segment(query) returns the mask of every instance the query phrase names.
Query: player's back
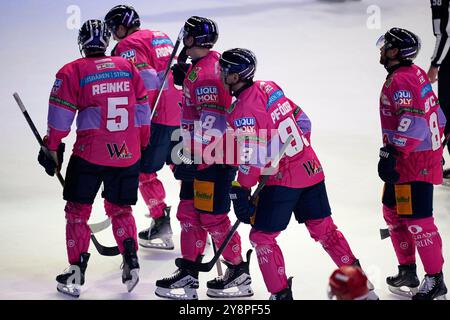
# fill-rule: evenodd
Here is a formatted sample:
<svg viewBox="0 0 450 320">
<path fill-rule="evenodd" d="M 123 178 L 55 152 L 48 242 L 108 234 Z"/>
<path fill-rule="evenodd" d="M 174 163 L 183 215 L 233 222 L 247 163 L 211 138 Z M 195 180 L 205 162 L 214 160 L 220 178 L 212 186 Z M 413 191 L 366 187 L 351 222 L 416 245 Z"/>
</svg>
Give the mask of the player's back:
<svg viewBox="0 0 450 320">
<path fill-rule="evenodd" d="M 298 188 L 314 185 L 324 179 L 322 167 L 306 135 L 309 135 L 310 124 L 300 107 L 287 98 L 281 88 L 275 83 L 271 81 L 256 81 L 253 85 L 245 90 L 239 95 L 230 119 L 233 123 L 238 135 L 240 130 L 245 135 L 258 135 L 257 141 L 267 141 L 267 154 L 272 159 L 276 157 L 289 136 L 293 136 L 290 145 L 286 150 L 284 158 L 280 160 L 280 172 L 268 181 L 267 185 L 281 185 Z M 268 130 L 266 132 L 260 130 Z"/>
<path fill-rule="evenodd" d="M 225 88 L 220 77 L 219 63 L 220 53 L 212 50 L 208 55 L 202 58 L 196 63 L 191 66 L 183 83 L 182 129 L 188 129 L 190 138 L 200 142 L 204 148 L 213 142 L 221 143 L 222 147 L 226 145 L 225 136 L 226 126 L 226 110 L 231 103 L 231 97 L 229 93 Z M 215 158 L 214 162 L 219 163 L 225 163 L 226 155 L 226 151 L 223 147 L 223 156 Z M 196 131 L 194 137 L 194 121 L 201 121 L 202 125 L 200 129 Z M 204 160 L 210 163 L 213 161 L 210 154 L 202 153 Z M 219 132 L 222 134 L 221 139 L 215 138 Z M 187 131 L 182 134 L 188 136 Z M 213 137 L 210 133 L 214 133 Z"/>
<path fill-rule="evenodd" d="M 73 150 L 74 154 L 94 164 L 118 167 L 130 166 L 140 159 L 140 142 L 139 124 L 142 119 L 137 119 L 146 113 L 148 106 L 143 86 L 136 69 L 125 59 L 118 57 L 89 57 L 77 60 L 67 65 L 57 74 L 57 79 L 62 78 L 63 86 L 65 81 L 70 81 L 71 88 L 65 88 L 58 92 L 53 92 L 50 100 L 56 102 L 67 101 L 71 101 L 78 112 L 76 121 L 77 125 L 77 139 Z M 135 99 L 143 98 L 142 105 Z M 136 92 L 139 88 L 139 82 L 143 92 Z"/>
<path fill-rule="evenodd" d="M 383 88 L 380 103 L 381 108 L 380 112 L 384 143 L 392 144 L 402 153 L 397 162 L 400 175 L 399 183 L 414 181 L 423 181 L 438 184 L 442 183 L 442 152 L 441 139 L 445 123 L 445 118 L 440 108 L 438 100 L 427 77 L 426 72 L 416 65 L 399 67 L 393 74 L 389 76 Z"/>
<path fill-rule="evenodd" d="M 114 51 L 115 55 L 123 57 L 133 63 L 139 71 L 149 95 L 149 102 L 153 108 L 162 80 L 165 71 L 168 65 L 174 47 L 172 41 L 165 33 L 155 30 L 137 30 L 119 42 Z M 177 127 L 180 123 L 180 110 L 178 104 L 181 100 L 181 91 L 175 88 L 174 85 L 172 73 L 169 73 L 154 117 L 153 122 Z"/>
</svg>

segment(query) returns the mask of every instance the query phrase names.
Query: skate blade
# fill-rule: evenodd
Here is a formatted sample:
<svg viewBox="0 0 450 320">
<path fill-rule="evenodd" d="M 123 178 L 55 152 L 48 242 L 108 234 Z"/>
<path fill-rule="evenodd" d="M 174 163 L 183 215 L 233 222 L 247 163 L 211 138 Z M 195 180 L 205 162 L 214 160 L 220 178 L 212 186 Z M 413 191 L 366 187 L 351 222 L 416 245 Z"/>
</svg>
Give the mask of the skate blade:
<svg viewBox="0 0 450 320">
<path fill-rule="evenodd" d="M 389 291 L 394 294 L 404 297 L 408 298 L 412 298 L 418 291 L 418 288 L 416 287 L 400 287 L 388 286 Z M 407 288 L 410 290 L 405 290 L 401 288 Z"/>
<path fill-rule="evenodd" d="M 135 288 L 139 281 L 139 269 L 133 269 L 130 271 L 131 277 L 131 279 L 125 281 L 125 284 L 129 293 L 133 291 L 134 287 Z"/>
<path fill-rule="evenodd" d="M 380 300 L 379 296 L 376 294 L 374 290 L 370 290 L 368 293 L 366 300 Z"/>
<path fill-rule="evenodd" d="M 162 238 L 159 238 L 155 239 L 148 239 L 150 240 L 139 239 L 139 245 L 144 248 L 152 249 L 167 250 L 174 250 L 174 244 L 171 238 L 167 238 L 163 239 Z M 157 240 L 156 242 L 153 240 Z"/>
<path fill-rule="evenodd" d="M 250 285 L 241 285 L 241 286 L 224 289 L 214 289 L 208 288 L 207 293 L 206 293 L 208 297 L 213 298 L 229 298 L 233 299 L 234 298 L 249 297 L 254 295 L 254 293 Z"/>
<path fill-rule="evenodd" d="M 76 298 L 79 298 L 81 291 L 81 286 L 79 285 L 67 285 L 59 283 L 57 285 L 57 291 L 65 295 Z"/>
<path fill-rule="evenodd" d="M 157 287 L 155 291 L 155 295 L 161 298 L 176 300 L 198 300 L 198 297 L 196 289 L 188 288 L 183 288 L 173 289 Z M 177 291 L 181 291 L 178 294 Z"/>
</svg>

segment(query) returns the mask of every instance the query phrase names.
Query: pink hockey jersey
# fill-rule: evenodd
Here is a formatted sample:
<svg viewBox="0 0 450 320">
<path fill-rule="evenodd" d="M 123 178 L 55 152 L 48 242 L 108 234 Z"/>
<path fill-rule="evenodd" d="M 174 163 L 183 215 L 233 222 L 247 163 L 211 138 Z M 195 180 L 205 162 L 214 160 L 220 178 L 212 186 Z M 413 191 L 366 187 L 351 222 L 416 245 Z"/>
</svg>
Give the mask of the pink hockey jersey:
<svg viewBox="0 0 450 320">
<path fill-rule="evenodd" d="M 94 164 L 116 167 L 125 167 L 135 164 L 140 158 L 141 148 L 148 145 L 150 133 L 150 108 L 148 102 L 147 93 L 142 80 L 136 68 L 128 61 L 120 57 L 103 57 L 95 57 L 81 58 L 64 66 L 56 75 L 56 79 L 50 94 L 48 117 L 48 136 L 47 145 L 50 150 L 56 150 L 62 139 L 68 135 L 76 115 L 77 136 L 72 153 Z"/>
<path fill-rule="evenodd" d="M 442 155 L 443 151 L 441 141 L 446 120 L 430 84 L 426 72 L 414 64 L 410 66 L 401 66 L 389 75 L 382 89 L 380 99 L 380 113 L 383 138 L 383 145 L 389 144 L 395 147 L 400 153 L 396 168 L 400 175 L 399 183 L 403 183 L 415 181 L 422 181 L 437 184 L 442 184 Z"/>
<path fill-rule="evenodd" d="M 206 164 L 221 164 L 225 163 L 226 153 L 226 143 L 224 135 L 227 129 L 226 114 L 226 110 L 231 103 L 231 97 L 228 91 L 221 82 L 219 64 L 220 53 L 211 50 L 208 55 L 202 58 L 189 69 L 183 84 L 182 120 L 181 118 L 183 140 L 184 145 L 191 151 L 191 155 L 195 156 L 196 163 L 202 163 L 201 169 Z"/>
<path fill-rule="evenodd" d="M 135 64 L 141 75 L 148 93 L 150 106 L 153 110 L 164 73 L 168 65 L 170 56 L 173 50 L 173 44 L 169 37 L 163 32 L 151 30 L 138 30 L 119 42 L 115 49 L 113 54 L 117 56 L 121 56 Z M 181 101 L 182 91 L 175 88 L 172 73 L 169 72 L 164 88 L 153 118 L 152 122 L 169 126 L 180 126 L 180 109 L 179 105 Z"/>
<path fill-rule="evenodd" d="M 325 179 L 321 164 L 310 143 L 311 124 L 307 116 L 297 105 L 287 98 L 281 88 L 275 83 L 271 81 L 255 81 L 252 85 L 241 92 L 228 111 L 228 122 L 235 131 L 238 145 L 238 151 L 240 163 L 238 177 L 238 182 L 243 186 L 249 188 L 257 184 L 265 167 L 269 164 L 269 159 L 277 158 L 285 141 L 292 135 L 291 142 L 280 161 L 278 171 L 267 180 L 267 185 L 278 185 L 295 188 L 304 188 L 318 183 Z"/>
</svg>

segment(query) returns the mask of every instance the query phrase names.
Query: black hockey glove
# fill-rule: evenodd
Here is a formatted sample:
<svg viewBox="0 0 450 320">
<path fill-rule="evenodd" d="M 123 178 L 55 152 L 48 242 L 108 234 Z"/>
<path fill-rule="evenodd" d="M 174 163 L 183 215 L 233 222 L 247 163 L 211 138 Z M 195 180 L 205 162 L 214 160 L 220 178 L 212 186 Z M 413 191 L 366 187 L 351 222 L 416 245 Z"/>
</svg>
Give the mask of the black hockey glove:
<svg viewBox="0 0 450 320">
<path fill-rule="evenodd" d="M 232 200 L 235 214 L 238 220 L 246 224 L 251 224 L 251 218 L 255 211 L 255 206 L 250 202 L 251 194 L 251 190 L 243 187 L 237 182 L 234 182 L 230 191 L 230 199 Z"/>
<path fill-rule="evenodd" d="M 176 63 L 178 64 L 173 65 L 171 69 L 173 74 L 174 80 L 174 84 L 180 86 L 182 86 L 188 70 L 190 66 L 190 64 L 182 62 Z"/>
<path fill-rule="evenodd" d="M 39 164 L 45 168 L 46 173 L 50 176 L 54 176 L 57 165 L 52 157 L 49 155 L 41 148 L 39 152 L 38 159 Z M 57 150 L 58 167 L 58 171 L 60 169 L 63 162 L 63 156 L 65 149 L 65 145 L 64 143 L 60 143 Z"/>
<path fill-rule="evenodd" d="M 379 153 L 380 158 L 378 164 L 378 175 L 383 181 L 387 183 L 394 184 L 398 181 L 400 176 L 396 169 L 397 158 L 400 153 L 391 145 L 387 145 L 380 149 L 380 155 Z"/>
</svg>

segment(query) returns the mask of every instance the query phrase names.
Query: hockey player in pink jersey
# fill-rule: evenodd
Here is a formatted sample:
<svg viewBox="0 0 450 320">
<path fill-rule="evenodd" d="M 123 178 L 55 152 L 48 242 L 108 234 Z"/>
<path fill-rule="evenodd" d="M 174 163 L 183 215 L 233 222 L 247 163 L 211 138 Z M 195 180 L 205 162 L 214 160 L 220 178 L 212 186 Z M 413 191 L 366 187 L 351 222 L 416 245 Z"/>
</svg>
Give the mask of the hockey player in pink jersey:
<svg viewBox="0 0 450 320">
<path fill-rule="evenodd" d="M 384 218 L 389 227 L 391 238 L 399 264 L 399 274 L 386 279 L 389 288 L 392 292 L 410 296 L 418 300 L 428 300 L 442 298 L 447 292 L 442 273 L 443 262 L 442 241 L 433 218 L 433 184 L 442 184 L 442 167 L 441 163 L 443 151 L 441 141 L 446 121 L 425 71 L 412 63 L 420 49 L 420 39 L 412 32 L 399 28 L 392 28 L 379 40 L 380 52 L 380 61 L 389 73 L 381 91 L 380 102 L 380 113 L 384 147 L 380 148 L 380 158 L 378 166 L 379 177 L 385 182 L 382 202 Z M 416 247 L 423 264 L 426 274 L 417 294 L 419 282 L 416 272 Z M 401 290 L 401 287 L 409 287 L 409 291 Z"/>
<path fill-rule="evenodd" d="M 175 176 L 182 181 L 177 217 L 181 225 L 181 252 L 184 259 L 195 261 L 202 257 L 208 233 L 219 248 L 232 226 L 228 214 L 231 204 L 229 193 L 237 169 L 224 163 L 224 155 L 209 153 L 207 150 L 221 142 L 226 129 L 226 120 L 225 111 L 231 102 L 231 97 L 221 82 L 219 68 L 220 53 L 211 50 L 218 38 L 218 30 L 215 22 L 206 18 L 194 16 L 187 20 L 184 27 L 183 50 L 193 60 L 184 79 L 178 79 L 177 83 L 183 81 L 183 94 L 182 114 L 183 156 L 191 160 L 196 160 L 194 164 L 179 163 L 175 168 Z M 247 262 L 241 257 L 241 244 L 239 236 L 236 232 L 221 255 L 224 257 L 227 269 L 224 275 L 208 282 L 207 296 L 225 298 L 247 297 L 254 294 L 250 286 L 249 261 L 250 251 L 247 255 Z M 197 299 L 198 271 L 179 268 L 173 276 L 156 281 L 156 295 L 164 298 L 179 299 Z M 183 288 L 184 294 L 178 294 L 171 290 Z"/>
<path fill-rule="evenodd" d="M 98 20 L 87 20 L 80 29 L 78 43 L 85 56 L 66 65 L 56 73 L 56 80 L 50 94 L 48 118 L 48 133 L 46 137 L 46 147 L 59 159 L 58 168 L 62 163 L 64 144 L 60 141 L 67 136 L 76 115 L 77 137 L 67 169 L 63 196 L 67 203 L 65 207 L 66 219 L 66 244 L 70 267 L 67 272 L 57 276 L 57 289 L 62 293 L 77 297 L 85 280 L 85 273 L 90 255 L 88 251 L 90 240 L 90 230 L 87 224 L 95 197 L 102 183 L 104 187 L 103 195 L 106 214 L 110 217 L 115 238 L 123 258 L 123 267 L 122 280 L 130 293 L 139 281 L 139 266 L 137 254 L 137 242 L 136 227 L 131 208 L 137 201 L 140 151 L 147 146 L 150 132 L 149 109 L 146 90 L 137 70 L 131 63 L 120 57 L 106 57 L 105 52 L 109 43 L 110 33 L 104 24 Z M 41 150 L 38 159 L 49 175 L 54 175 L 56 164 Z"/>
<path fill-rule="evenodd" d="M 157 172 L 163 168 L 164 164 L 172 165 L 171 156 L 171 151 L 176 142 L 171 140 L 172 133 L 180 127 L 180 107 L 182 92 L 175 88 L 172 75 L 169 73 L 166 83 L 157 106 L 155 104 L 159 89 L 173 49 L 173 44 L 169 37 L 161 31 L 140 29 L 140 17 L 133 7 L 125 5 L 119 5 L 112 8 L 105 17 L 105 22 L 112 32 L 115 40 L 119 41 L 112 55 L 121 56 L 129 60 L 138 68 L 148 92 L 150 105 L 154 114 L 152 119 L 151 134 L 149 146 L 143 153 L 141 161 L 141 170 L 139 188 L 141 194 L 149 210 L 149 217 L 153 218 L 149 228 L 138 233 L 140 246 L 148 248 L 172 250 L 174 246 L 172 238 L 172 231 L 170 221 L 170 209 L 164 201 L 165 191 L 162 182 L 158 179 Z"/>
<path fill-rule="evenodd" d="M 272 81 L 253 81 L 257 63 L 255 55 L 250 50 L 237 48 L 223 52 L 220 63 L 223 80 L 236 99 L 228 111 L 227 117 L 229 125 L 234 129 L 238 145 L 238 154 L 240 163 L 238 177 L 230 192 L 237 218 L 242 222 L 251 224 L 250 240 L 256 251 L 260 268 L 267 288 L 271 295 L 270 299 L 281 300 L 292 300 L 291 279 L 286 277 L 283 255 L 275 239 L 287 228 L 293 211 L 297 221 L 305 224 L 312 238 L 321 244 L 337 266 L 350 265 L 359 265 L 359 261 L 354 256 L 344 236 L 337 228 L 333 221 L 326 191 L 322 166 L 311 145 L 310 139 L 311 123 L 300 107 L 286 97 L 280 87 Z M 281 147 L 290 136 L 292 139 L 279 163 L 278 172 L 270 176 L 254 204 L 249 202 L 251 188 L 257 184 L 269 163 L 268 159 L 273 159 L 279 155 Z M 371 299 L 378 299 L 370 283 Z"/>
</svg>

